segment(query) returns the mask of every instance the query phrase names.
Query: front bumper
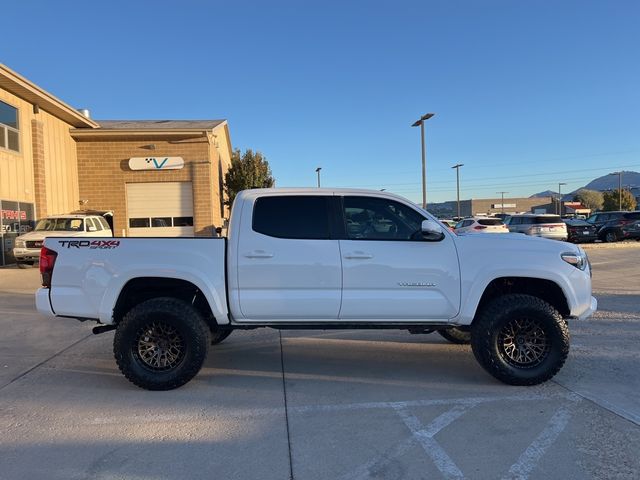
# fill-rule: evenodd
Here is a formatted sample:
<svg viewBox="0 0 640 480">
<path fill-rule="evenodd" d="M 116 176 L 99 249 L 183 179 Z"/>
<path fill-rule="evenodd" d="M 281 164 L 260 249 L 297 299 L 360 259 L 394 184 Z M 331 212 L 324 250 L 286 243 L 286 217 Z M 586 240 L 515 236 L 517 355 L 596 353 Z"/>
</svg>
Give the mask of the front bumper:
<svg viewBox="0 0 640 480">
<path fill-rule="evenodd" d="M 15 248 L 14 248 L 12 252 L 17 261 L 38 261 L 40 256 L 41 249 L 16 248 Z"/>
<path fill-rule="evenodd" d="M 597 311 L 597 307 L 598 303 L 596 298 L 592 296 L 589 308 L 588 308 L 582 313 L 578 316 L 578 320 L 585 320 L 589 318 Z"/>
</svg>

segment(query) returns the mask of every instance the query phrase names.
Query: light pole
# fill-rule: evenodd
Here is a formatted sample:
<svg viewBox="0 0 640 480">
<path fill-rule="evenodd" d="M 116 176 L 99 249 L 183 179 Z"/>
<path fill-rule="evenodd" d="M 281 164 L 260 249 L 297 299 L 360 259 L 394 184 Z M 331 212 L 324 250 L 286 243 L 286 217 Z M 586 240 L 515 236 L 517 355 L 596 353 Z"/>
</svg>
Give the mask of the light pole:
<svg viewBox="0 0 640 480">
<path fill-rule="evenodd" d="M 413 127 L 421 126 L 421 136 L 422 158 L 422 191 L 423 197 L 422 206 L 425 211 L 427 207 L 426 186 L 426 154 L 424 122 L 429 119 L 435 115 L 434 113 L 428 113 L 420 117 L 420 119 L 413 123 L 412 126 Z"/>
<path fill-rule="evenodd" d="M 316 171 L 317 175 L 317 185 L 319 189 L 321 185 L 320 182 L 320 172 L 322 168 L 323 167 L 317 167 L 315 171 Z"/>
<path fill-rule="evenodd" d="M 459 173 L 459 168 L 465 165 L 462 164 L 457 164 L 455 165 L 450 168 L 455 169 L 456 169 L 456 173 L 457 193 L 457 214 L 458 220 L 460 217 L 460 194 Z"/>
<path fill-rule="evenodd" d="M 618 175 L 619 179 L 619 209 L 621 212 L 622 208 L 622 171 L 618 171 L 620 172 L 616 172 L 609 174 L 612 175 Z"/>
<path fill-rule="evenodd" d="M 562 215 L 562 201 L 561 186 L 565 185 L 567 184 L 563 182 L 559 182 L 558 185 L 558 192 L 559 196 L 558 201 L 558 215 Z"/>
<path fill-rule="evenodd" d="M 499 192 L 495 192 L 501 194 L 501 213 L 504 214 L 504 193 L 510 193 L 505 191 L 501 191 Z"/>
</svg>

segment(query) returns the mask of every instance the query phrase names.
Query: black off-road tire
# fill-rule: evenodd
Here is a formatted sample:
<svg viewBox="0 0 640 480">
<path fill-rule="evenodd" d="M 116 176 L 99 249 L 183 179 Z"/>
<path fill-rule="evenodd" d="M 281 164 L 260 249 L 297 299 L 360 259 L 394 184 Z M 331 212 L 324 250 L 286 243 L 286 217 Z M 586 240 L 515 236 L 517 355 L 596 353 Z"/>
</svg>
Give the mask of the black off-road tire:
<svg viewBox="0 0 640 480">
<path fill-rule="evenodd" d="M 219 329 L 211 332 L 210 339 L 211 337 L 210 345 L 214 345 L 218 344 L 222 342 L 231 334 L 233 330 L 229 329 Z"/>
<path fill-rule="evenodd" d="M 499 380 L 509 385 L 536 385 L 551 379 L 562 367 L 568 355 L 569 349 L 569 331 L 566 322 L 555 308 L 540 298 L 523 294 L 508 294 L 491 301 L 479 314 L 472 324 L 471 344 L 474 355 L 479 363 L 486 371 Z M 544 351 L 534 363 L 519 364 L 508 357 L 504 333 L 517 322 L 529 321 L 538 326 L 544 337 Z"/>
<path fill-rule="evenodd" d="M 471 333 L 469 329 L 464 329 L 457 327 L 453 327 L 445 329 L 439 330 L 438 329 L 438 333 L 444 338 L 450 342 L 456 344 L 469 344 L 471 341 Z"/>
<path fill-rule="evenodd" d="M 113 352 L 118 365 L 125 377 L 135 385 L 148 390 L 169 390 L 177 388 L 187 383 L 199 372 L 207 355 L 210 342 L 210 329 L 200 314 L 193 306 L 179 299 L 167 297 L 162 297 L 144 301 L 130 310 L 118 324 L 114 338 Z M 162 325 L 164 329 L 175 333 L 179 339 L 180 353 L 172 365 L 161 367 L 154 367 L 144 360 L 139 347 L 150 338 L 145 332 L 154 325 Z"/>
</svg>

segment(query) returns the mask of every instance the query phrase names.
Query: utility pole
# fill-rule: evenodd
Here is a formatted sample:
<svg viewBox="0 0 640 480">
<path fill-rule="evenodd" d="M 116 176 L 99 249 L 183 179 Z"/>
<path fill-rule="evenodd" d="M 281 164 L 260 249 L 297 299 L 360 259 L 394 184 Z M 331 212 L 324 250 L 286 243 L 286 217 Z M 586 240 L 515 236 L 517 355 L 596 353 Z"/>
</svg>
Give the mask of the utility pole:
<svg viewBox="0 0 640 480">
<path fill-rule="evenodd" d="M 426 154 L 425 135 L 424 122 L 431 118 L 436 114 L 433 113 L 428 113 L 420 117 L 417 121 L 412 124 L 412 128 L 413 127 L 421 126 L 421 137 L 422 159 L 422 193 L 423 195 L 422 206 L 426 211 L 427 205 L 426 182 Z"/>
<path fill-rule="evenodd" d="M 558 208 L 557 206 L 558 211 L 558 215 L 562 215 L 562 201 L 561 186 L 565 185 L 567 184 L 563 182 L 559 182 L 558 185 L 558 192 L 559 196 L 558 201 Z"/>
<path fill-rule="evenodd" d="M 317 186 L 319 189 L 321 185 L 320 180 L 320 172 L 322 168 L 323 167 L 317 167 L 315 171 L 316 171 L 317 175 Z"/>
<path fill-rule="evenodd" d="M 501 213 L 504 214 L 504 193 L 510 193 L 505 191 L 501 191 L 499 192 L 495 192 L 501 194 Z"/>
<path fill-rule="evenodd" d="M 457 214 L 458 220 L 460 217 L 460 193 L 459 172 L 459 168 L 465 165 L 462 164 L 457 164 L 455 165 L 450 168 L 455 169 L 456 169 L 456 173 L 457 193 Z"/>
<path fill-rule="evenodd" d="M 619 210 L 622 211 L 622 171 L 618 171 L 620 172 L 616 172 L 609 174 L 612 175 L 618 175 L 619 179 L 619 189 L 618 187 L 619 193 Z"/>
</svg>

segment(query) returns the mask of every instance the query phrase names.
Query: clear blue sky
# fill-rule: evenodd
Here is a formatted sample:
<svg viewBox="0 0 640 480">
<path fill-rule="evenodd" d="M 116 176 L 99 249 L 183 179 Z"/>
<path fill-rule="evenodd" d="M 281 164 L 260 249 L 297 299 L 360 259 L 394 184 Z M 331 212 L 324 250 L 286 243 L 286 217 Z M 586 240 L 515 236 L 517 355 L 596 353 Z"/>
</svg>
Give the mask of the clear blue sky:
<svg viewBox="0 0 640 480">
<path fill-rule="evenodd" d="M 22 1 L 3 4 L 0 61 L 73 106 L 90 108 L 95 119 L 228 119 L 234 147 L 259 149 L 267 156 L 279 186 L 315 186 L 315 168 L 321 165 L 323 186 L 350 186 L 391 190 L 417 201 L 421 199 L 419 129 L 409 127 L 422 113 L 437 112 L 427 125 L 429 202 L 455 199 L 455 163 L 461 163 L 462 198 L 491 198 L 501 189 L 523 197 L 568 182 L 563 192 L 578 188 L 594 177 L 619 169 L 640 171 L 640 2 L 634 1 L 384 1 L 145 1 Z"/>
</svg>

